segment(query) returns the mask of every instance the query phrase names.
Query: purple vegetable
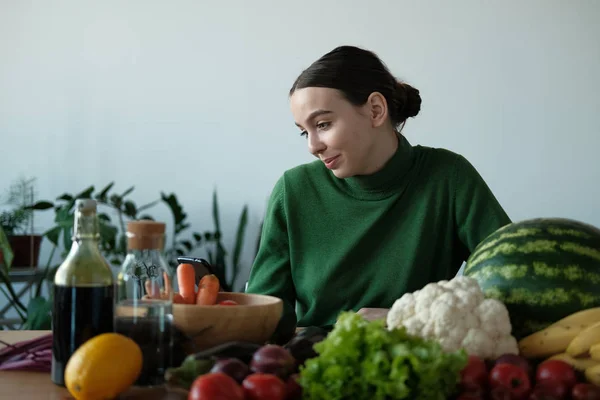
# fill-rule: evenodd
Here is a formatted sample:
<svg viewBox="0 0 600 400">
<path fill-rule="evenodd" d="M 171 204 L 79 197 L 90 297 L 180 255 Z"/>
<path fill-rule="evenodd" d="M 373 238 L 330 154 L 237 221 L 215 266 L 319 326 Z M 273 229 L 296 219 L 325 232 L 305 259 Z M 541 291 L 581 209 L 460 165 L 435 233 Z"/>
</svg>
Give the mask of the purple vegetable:
<svg viewBox="0 0 600 400">
<path fill-rule="evenodd" d="M 267 373 L 276 375 L 285 380 L 294 370 L 297 362 L 288 350 L 281 346 L 272 344 L 262 346 L 259 350 L 257 350 L 254 354 L 250 364 L 250 367 L 253 372 Z"/>
<path fill-rule="evenodd" d="M 25 359 L 21 360 L 0 364 L 0 371 L 19 370 L 29 371 L 34 372 L 51 372 L 51 366 L 50 362 L 40 362 L 30 359 Z"/>
<path fill-rule="evenodd" d="M 231 377 L 239 383 L 242 383 L 244 379 L 250 372 L 248 366 L 240 360 L 235 358 L 218 359 L 213 366 L 210 372 L 220 372 L 225 374 Z"/>
<path fill-rule="evenodd" d="M 51 368 L 52 352 L 52 334 L 48 334 L 34 339 L 22 341 L 14 344 L 3 343 L 7 346 L 0 350 L 0 371 L 13 370 L 20 370 L 36 372 L 50 372 Z"/>
<path fill-rule="evenodd" d="M 37 338 L 22 341 L 12 344 L 1 342 L 0 343 L 5 345 L 6 347 L 0 349 L 0 363 L 6 355 L 7 356 L 25 351 L 29 351 L 39 349 L 52 348 L 52 334 L 48 334 Z"/>
</svg>

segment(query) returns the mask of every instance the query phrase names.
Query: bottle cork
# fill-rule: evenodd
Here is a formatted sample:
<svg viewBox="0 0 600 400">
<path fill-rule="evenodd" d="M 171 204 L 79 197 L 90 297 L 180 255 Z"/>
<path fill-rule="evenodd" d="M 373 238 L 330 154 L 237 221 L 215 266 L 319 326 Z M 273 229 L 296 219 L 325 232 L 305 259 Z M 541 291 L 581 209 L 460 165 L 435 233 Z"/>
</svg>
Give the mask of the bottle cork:
<svg viewBox="0 0 600 400">
<path fill-rule="evenodd" d="M 165 223 L 147 220 L 137 220 L 127 222 L 128 250 L 163 250 L 166 227 Z"/>
<path fill-rule="evenodd" d="M 88 215 L 96 212 L 97 210 L 97 203 L 95 200 L 91 199 L 76 199 L 75 204 L 75 209 L 79 212 L 84 215 Z"/>
</svg>

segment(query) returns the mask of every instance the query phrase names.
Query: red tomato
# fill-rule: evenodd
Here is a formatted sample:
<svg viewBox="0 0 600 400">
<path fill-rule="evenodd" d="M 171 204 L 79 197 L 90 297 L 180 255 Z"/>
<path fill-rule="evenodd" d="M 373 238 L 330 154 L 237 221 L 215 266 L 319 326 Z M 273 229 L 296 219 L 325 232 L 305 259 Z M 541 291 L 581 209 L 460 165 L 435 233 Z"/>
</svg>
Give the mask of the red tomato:
<svg viewBox="0 0 600 400">
<path fill-rule="evenodd" d="M 543 362 L 537 367 L 536 374 L 536 383 L 547 382 L 553 382 L 551 383 L 561 382 L 565 384 L 569 391 L 577 382 L 577 378 L 574 369 L 570 365 L 563 361 L 559 360 L 548 360 Z"/>
<path fill-rule="evenodd" d="M 600 387 L 589 383 L 579 383 L 574 385 L 571 394 L 573 400 L 600 400 Z"/>
<path fill-rule="evenodd" d="M 226 306 L 238 305 L 238 303 L 236 301 L 232 300 L 224 300 L 220 302 L 217 304 L 222 305 L 228 305 Z"/>
<path fill-rule="evenodd" d="M 564 383 L 560 382 L 555 382 L 547 381 L 545 382 L 537 383 L 534 388 L 528 400 L 560 400 L 568 398 L 569 391 L 567 387 Z"/>
<path fill-rule="evenodd" d="M 488 371 L 484 360 L 478 356 L 470 355 L 468 359 L 468 363 L 465 368 L 461 371 L 461 379 L 460 384 L 464 392 L 465 391 L 471 392 L 475 389 L 482 389 L 487 386 L 488 376 Z"/>
<path fill-rule="evenodd" d="M 244 392 L 242 388 L 234 379 L 223 373 L 207 373 L 209 374 L 202 375 L 195 379 L 190 389 L 188 400 L 244 400 Z"/>
<path fill-rule="evenodd" d="M 286 384 L 278 377 L 272 374 L 260 373 L 253 373 L 245 378 L 242 384 L 244 391 L 246 400 L 284 400 L 286 396 Z"/>
<path fill-rule="evenodd" d="M 507 388 L 503 386 L 497 386 L 490 391 L 490 397 L 488 397 L 492 400 L 514 400 L 511 394 L 511 389 Z"/>
<path fill-rule="evenodd" d="M 492 389 L 502 387 L 508 389 L 513 400 L 522 400 L 527 398 L 531 390 L 530 380 L 526 371 L 516 365 L 508 364 L 499 364 L 494 366 L 490 373 L 489 383 Z"/>
<path fill-rule="evenodd" d="M 286 393 L 285 400 L 301 400 L 302 396 L 302 387 L 298 384 L 299 374 L 293 374 L 286 380 Z"/>
</svg>

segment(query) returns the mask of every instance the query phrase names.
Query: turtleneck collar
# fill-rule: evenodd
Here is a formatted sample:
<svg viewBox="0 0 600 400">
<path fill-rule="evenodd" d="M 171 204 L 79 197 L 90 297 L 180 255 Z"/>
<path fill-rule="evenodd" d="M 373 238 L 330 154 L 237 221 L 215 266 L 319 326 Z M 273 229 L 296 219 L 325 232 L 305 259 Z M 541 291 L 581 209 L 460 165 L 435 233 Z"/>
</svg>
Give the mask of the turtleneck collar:
<svg viewBox="0 0 600 400">
<path fill-rule="evenodd" d="M 398 189 L 405 184 L 407 175 L 414 163 L 414 148 L 402 134 L 397 133 L 398 141 L 398 147 L 395 153 L 381 169 L 374 173 L 369 175 L 363 175 L 342 179 L 337 178 L 331 173 L 338 185 L 342 186 L 345 190 L 355 197 L 362 199 L 371 199 L 375 200 L 387 197 L 392 194 Z"/>
</svg>

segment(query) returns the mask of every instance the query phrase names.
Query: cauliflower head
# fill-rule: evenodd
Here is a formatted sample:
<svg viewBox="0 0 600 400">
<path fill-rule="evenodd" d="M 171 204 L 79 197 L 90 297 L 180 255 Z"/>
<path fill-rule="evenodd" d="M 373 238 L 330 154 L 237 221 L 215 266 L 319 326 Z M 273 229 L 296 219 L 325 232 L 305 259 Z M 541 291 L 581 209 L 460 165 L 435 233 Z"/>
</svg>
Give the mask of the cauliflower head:
<svg viewBox="0 0 600 400">
<path fill-rule="evenodd" d="M 387 329 L 405 328 L 407 333 L 427 339 L 437 340 L 445 351 L 452 352 L 463 348 L 469 354 L 488 359 L 494 359 L 504 354 L 518 354 L 517 340 L 511 335 L 512 329 L 508 312 L 504 304 L 496 299 L 486 299 L 475 279 L 463 276 L 457 276 L 451 280 L 429 283 L 421 289 L 411 293 L 406 293 L 395 301 L 387 316 Z"/>
</svg>

